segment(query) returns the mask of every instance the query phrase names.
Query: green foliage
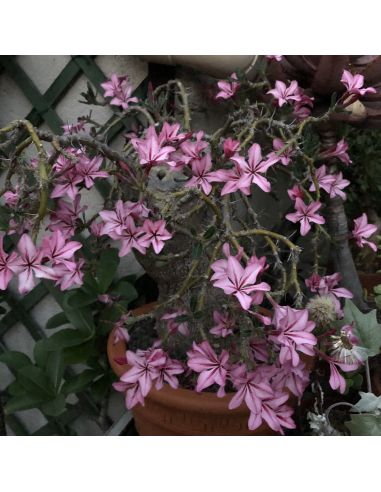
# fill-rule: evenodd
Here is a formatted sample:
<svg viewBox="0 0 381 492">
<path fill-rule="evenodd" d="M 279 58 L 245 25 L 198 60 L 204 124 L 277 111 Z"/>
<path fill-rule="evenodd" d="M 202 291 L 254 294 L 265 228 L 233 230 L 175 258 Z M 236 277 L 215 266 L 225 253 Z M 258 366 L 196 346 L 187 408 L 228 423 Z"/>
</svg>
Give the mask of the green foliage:
<svg viewBox="0 0 381 492">
<path fill-rule="evenodd" d="M 345 177 L 351 181 L 351 186 L 346 190 L 348 198 L 346 204 L 346 209 L 350 217 L 356 218 L 360 215 L 358 211 L 363 210 L 372 209 L 376 211 L 378 215 L 381 215 L 381 202 L 380 198 L 381 188 L 381 131 L 373 129 L 362 129 L 351 127 L 346 124 L 343 135 L 349 145 L 349 155 L 354 163 L 345 170 Z"/>
<path fill-rule="evenodd" d="M 113 325 L 130 307 L 131 302 L 137 298 L 138 294 L 132 283 L 136 277 L 130 276 L 116 279 L 119 257 L 116 249 L 111 248 L 101 251 L 97 259 L 94 254 L 92 258 L 93 273 L 89 272 L 85 275 L 83 287 L 63 293 L 54 293 L 63 311 L 51 317 L 46 324 L 47 329 L 57 329 L 55 333 L 37 341 L 34 347 L 33 362 L 24 352 L 8 351 L 0 354 L 0 362 L 5 363 L 16 378 L 7 388 L 8 397 L 4 409 L 6 415 L 37 407 L 47 418 L 49 422 L 41 431 L 41 435 L 70 433 L 65 422 L 65 415 L 72 415 L 76 407 L 80 406 L 82 410 L 73 414 L 78 416 L 83 413 L 82 406 L 85 401 L 86 413 L 91 417 L 97 418 L 96 404 L 100 404 L 108 395 L 114 376 L 107 362 L 106 351 L 107 337 Z M 113 301 L 108 305 L 98 301 L 98 296 L 105 294 Z M 75 405 L 68 403 L 68 395 L 75 395 L 79 401 Z M 81 364 L 83 368 L 74 374 L 71 364 Z"/>
<path fill-rule="evenodd" d="M 352 436 L 381 436 L 381 415 L 365 414 L 351 414 L 351 420 L 345 423 L 346 427 L 350 430 Z"/>
<path fill-rule="evenodd" d="M 377 321 L 377 311 L 375 310 L 365 314 L 358 309 L 353 302 L 348 299 L 346 299 L 344 310 L 344 318 L 343 320 L 345 324 L 354 324 L 354 331 L 360 341 L 361 346 L 367 349 L 368 356 L 372 356 L 376 355 L 380 352 L 381 342 L 381 326 Z"/>
<path fill-rule="evenodd" d="M 378 286 L 374 287 L 375 299 L 374 299 L 376 304 L 379 309 L 381 309 L 381 285 L 376 285 Z"/>
</svg>

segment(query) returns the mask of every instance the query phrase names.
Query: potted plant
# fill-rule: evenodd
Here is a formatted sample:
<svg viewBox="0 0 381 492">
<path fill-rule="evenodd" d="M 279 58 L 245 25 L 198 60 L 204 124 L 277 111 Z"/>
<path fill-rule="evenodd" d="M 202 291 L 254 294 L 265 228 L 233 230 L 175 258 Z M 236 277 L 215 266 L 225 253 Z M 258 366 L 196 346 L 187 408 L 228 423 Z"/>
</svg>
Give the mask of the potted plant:
<svg viewBox="0 0 381 492">
<path fill-rule="evenodd" d="M 282 433 L 295 427 L 292 409 L 308 384 L 312 361 L 320 357 L 331 369 L 331 386 L 343 390 L 342 371 L 358 369 L 365 363 L 361 355 L 349 364 L 343 358 L 343 347 L 349 350 L 358 345 L 355 333 L 338 320 L 343 316 L 340 299 L 353 297 L 351 292 L 340 285 L 340 273 L 326 271 L 324 248 L 332 239 L 325 228 L 327 209 L 324 201 L 333 197 L 345 198 L 345 169 L 335 172 L 327 170 L 324 159 L 348 160 L 344 141 L 327 150 L 320 147 L 316 131 L 349 103 L 376 89 L 365 87 L 358 75 L 345 70 L 342 75 L 343 93 L 319 115 L 311 116 L 315 99 L 294 80 L 269 82 L 266 74 L 269 64 L 279 63 L 279 57 L 261 60 L 258 79 L 253 83 L 237 72 L 217 83 L 215 98 L 226 105 L 226 123 L 211 135 L 191 127 L 192 116 L 187 91 L 180 80 L 172 80 L 149 91 L 146 101 L 134 97 L 127 77 L 114 75 L 102 84 L 104 98 L 119 111 L 106 129 L 97 125 L 89 115 L 64 127 L 64 135 L 57 136 L 35 128 L 26 120 L 17 120 L 0 130 L 3 146 L 10 148 L 8 176 L 2 195 L 6 205 L 6 235 L 15 238 L 16 248 L 2 252 L 1 288 L 5 289 L 12 278 L 17 276 L 19 292 L 26 293 L 33 287 L 36 278 L 46 278 L 66 291 L 83 283 L 83 274 L 92 270 L 83 253 L 86 242 L 80 234 L 86 232 L 101 250 L 117 247 L 119 258 L 132 252 L 158 285 L 159 295 L 156 304 L 139 312 L 132 312 L 111 294 L 102 295 L 102 302 L 119 310 L 119 318 L 110 320 L 109 360 L 120 379 L 113 387 L 126 395 L 127 408 L 132 408 L 141 434 L 235 434 Z M 81 193 L 101 180 L 112 183 L 102 207 L 91 217 L 82 217 Z M 135 115 L 134 123 L 120 152 L 107 146 L 107 132 L 112 125 Z M 351 234 L 361 247 L 372 245 L 368 240 L 372 226 L 363 214 Z M 260 204 L 275 194 L 283 195 L 285 211 L 273 207 L 267 217 Z M 85 96 L 86 103 L 105 104 L 92 89 Z M 26 148 L 34 148 L 35 158 L 24 159 Z M 21 132 L 27 132 L 24 140 L 16 144 Z"/>
</svg>

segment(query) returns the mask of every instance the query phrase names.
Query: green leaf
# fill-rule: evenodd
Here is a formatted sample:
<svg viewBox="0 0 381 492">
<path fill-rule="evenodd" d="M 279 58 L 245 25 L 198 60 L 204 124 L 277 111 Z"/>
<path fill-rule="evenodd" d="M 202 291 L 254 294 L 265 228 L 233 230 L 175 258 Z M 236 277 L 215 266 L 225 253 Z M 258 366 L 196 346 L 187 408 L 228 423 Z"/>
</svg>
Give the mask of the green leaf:
<svg viewBox="0 0 381 492">
<path fill-rule="evenodd" d="M 374 287 L 374 292 L 377 294 L 381 294 L 381 284 Z"/>
<path fill-rule="evenodd" d="M 88 341 L 79 345 L 68 347 L 63 350 L 64 360 L 65 364 L 71 364 L 86 363 L 89 357 L 94 356 L 99 356 L 99 348 L 96 347 L 93 340 Z"/>
<path fill-rule="evenodd" d="M 356 411 L 364 413 L 375 413 L 381 411 L 381 396 L 376 396 L 375 394 L 363 392 L 359 391 L 360 399 L 354 406 Z"/>
<path fill-rule="evenodd" d="M 69 347 L 80 345 L 86 342 L 87 338 L 81 333 L 76 330 L 72 329 L 64 329 L 56 333 L 46 340 L 46 347 L 48 351 L 55 351 Z"/>
<path fill-rule="evenodd" d="M 64 304 L 64 311 L 68 319 L 72 325 L 84 334 L 88 336 L 92 336 L 95 332 L 95 326 L 93 317 L 91 309 L 87 305 L 80 308 L 74 309 Z"/>
<path fill-rule="evenodd" d="M 117 283 L 112 289 L 110 292 L 111 295 L 123 296 L 122 297 L 129 302 L 131 302 L 136 299 L 137 299 L 138 295 L 137 291 L 131 283 L 125 280 L 122 280 Z"/>
<path fill-rule="evenodd" d="M 111 330 L 115 322 L 119 320 L 122 315 L 122 311 L 116 304 L 109 306 L 105 307 L 100 314 L 99 319 L 97 323 L 97 333 L 104 335 L 107 335 Z"/>
<path fill-rule="evenodd" d="M 58 327 L 69 323 L 69 322 L 64 312 L 61 312 L 51 317 L 48 321 L 45 328 L 50 329 L 56 328 Z"/>
<path fill-rule="evenodd" d="M 45 402 L 41 405 L 41 409 L 43 413 L 49 416 L 57 417 L 58 416 L 65 411 L 65 397 L 63 394 L 59 394 L 55 399 Z"/>
<path fill-rule="evenodd" d="M 7 351 L 0 355 L 0 361 L 6 364 L 10 370 L 15 372 L 25 366 L 32 365 L 32 362 L 29 357 L 25 354 L 21 352 L 17 351 Z"/>
<path fill-rule="evenodd" d="M 351 419 L 349 422 L 345 422 L 346 427 L 350 430 L 352 436 L 381 436 L 381 415 L 367 414 L 351 414 Z"/>
<path fill-rule="evenodd" d="M 4 408 L 5 415 L 16 412 L 38 407 L 42 403 L 43 399 L 37 396 L 23 393 L 23 395 L 18 395 L 13 397 L 9 399 Z"/>
<path fill-rule="evenodd" d="M 205 239 L 210 239 L 215 234 L 216 230 L 217 230 L 215 226 L 212 226 L 207 229 L 207 230 L 203 235 Z"/>
<path fill-rule="evenodd" d="M 64 307 L 70 310 L 75 310 L 94 303 L 97 299 L 97 295 L 87 293 L 80 290 L 66 292 L 64 300 Z M 65 310 L 65 318 L 67 316 Z"/>
<path fill-rule="evenodd" d="M 55 394 L 53 386 L 47 375 L 39 368 L 33 365 L 31 366 L 26 366 L 20 369 L 17 374 L 17 380 L 25 389 L 27 393 L 42 399 L 46 400 L 50 399 L 55 396 Z"/>
<path fill-rule="evenodd" d="M 61 390 L 63 394 L 67 395 L 71 393 L 77 393 L 81 391 L 87 387 L 94 379 L 100 375 L 99 372 L 91 369 L 87 369 L 79 374 L 74 376 L 64 383 Z"/>
<path fill-rule="evenodd" d="M 84 276 L 84 282 L 80 290 L 90 295 L 96 296 L 101 293 L 100 288 L 96 279 L 92 273 L 90 272 L 86 272 Z"/>
<path fill-rule="evenodd" d="M 201 243 L 200 242 L 196 242 L 193 246 L 192 251 L 192 259 L 197 259 L 201 257 L 203 252 L 203 247 Z"/>
<path fill-rule="evenodd" d="M 42 369 L 44 369 L 46 364 L 49 352 L 48 353 L 47 345 L 48 341 L 47 339 L 44 339 L 37 341 L 34 347 L 34 351 L 33 353 L 36 365 Z"/>
<path fill-rule="evenodd" d="M 16 380 L 15 380 L 7 387 L 7 391 L 11 396 L 24 395 L 25 395 L 25 390 L 23 386 Z"/>
<path fill-rule="evenodd" d="M 97 270 L 97 278 L 99 286 L 101 293 L 105 293 L 111 284 L 115 276 L 117 269 L 119 265 L 120 259 L 118 255 L 118 250 L 114 248 L 110 248 L 105 250 L 101 253 L 99 262 Z"/>
<path fill-rule="evenodd" d="M 344 310 L 344 318 L 343 320 L 345 324 L 349 324 L 354 323 L 354 333 L 358 336 L 361 346 L 367 349 L 368 353 L 368 356 L 372 356 L 376 355 L 380 352 L 381 342 L 381 325 L 377 322 L 376 309 L 366 314 L 362 313 L 351 300 L 346 299 Z"/>
<path fill-rule="evenodd" d="M 51 381 L 56 392 L 58 392 L 62 379 L 64 368 L 64 361 L 62 351 L 54 351 L 49 353 L 46 365 L 46 372 L 50 380 Z"/>
</svg>

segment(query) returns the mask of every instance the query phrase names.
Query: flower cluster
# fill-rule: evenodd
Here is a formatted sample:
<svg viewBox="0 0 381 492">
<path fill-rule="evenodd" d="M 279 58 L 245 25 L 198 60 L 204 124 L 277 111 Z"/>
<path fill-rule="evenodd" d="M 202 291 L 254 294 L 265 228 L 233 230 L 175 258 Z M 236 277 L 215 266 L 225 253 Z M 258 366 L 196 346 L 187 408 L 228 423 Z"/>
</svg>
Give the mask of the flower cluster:
<svg viewBox="0 0 381 492">
<path fill-rule="evenodd" d="M 99 235 L 106 235 L 115 240 L 121 241 L 121 247 L 118 255 L 121 257 L 126 255 L 135 249 L 142 254 L 146 254 L 146 249 L 151 246 L 156 254 L 160 253 L 164 246 L 166 241 L 170 239 L 172 235 L 166 228 L 166 224 L 164 220 L 153 221 L 148 218 L 150 211 L 142 202 L 122 202 L 122 200 L 118 200 L 114 211 L 103 210 L 98 213 L 104 221 L 100 227 Z M 136 225 L 136 222 L 141 222 L 143 225 Z"/>
</svg>

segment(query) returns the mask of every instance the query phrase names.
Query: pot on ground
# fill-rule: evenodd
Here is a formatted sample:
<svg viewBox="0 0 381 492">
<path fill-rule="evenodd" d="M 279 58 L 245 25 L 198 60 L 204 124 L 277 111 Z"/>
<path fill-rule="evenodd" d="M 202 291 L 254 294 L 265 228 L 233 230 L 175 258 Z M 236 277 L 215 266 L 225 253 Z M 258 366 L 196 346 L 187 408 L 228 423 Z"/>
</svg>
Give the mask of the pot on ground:
<svg viewBox="0 0 381 492">
<path fill-rule="evenodd" d="M 238 436 L 249 435 L 254 436 L 275 435 L 277 434 L 264 423 L 254 431 L 248 430 L 249 409 L 243 404 L 234 410 L 229 410 L 228 405 L 234 393 L 228 394 L 219 399 L 215 393 L 207 392 L 197 393 L 192 390 L 180 388 L 175 390 L 165 383 L 161 390 L 157 390 L 153 387 L 145 399 L 145 406 L 137 405 L 132 410 L 136 428 L 139 434 L 145 436 L 162 435 L 187 435 L 202 436 L 225 435 Z M 128 370 L 129 366 L 117 364 L 116 360 L 124 357 L 127 349 L 125 342 L 121 341 L 114 345 L 114 330 L 112 330 L 108 339 L 107 350 L 109 362 L 115 374 L 119 377 Z M 144 314 L 150 311 L 155 304 L 152 303 L 132 311 L 134 315 Z M 291 394 L 289 404 L 293 407 L 296 403 L 296 398 Z M 305 361 L 310 369 L 312 361 Z"/>
</svg>

